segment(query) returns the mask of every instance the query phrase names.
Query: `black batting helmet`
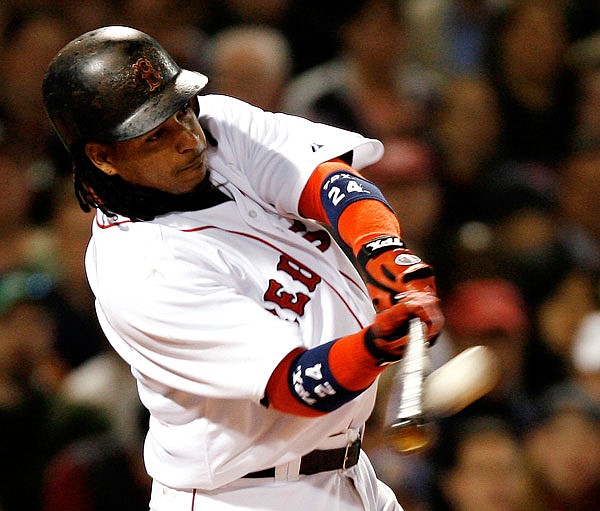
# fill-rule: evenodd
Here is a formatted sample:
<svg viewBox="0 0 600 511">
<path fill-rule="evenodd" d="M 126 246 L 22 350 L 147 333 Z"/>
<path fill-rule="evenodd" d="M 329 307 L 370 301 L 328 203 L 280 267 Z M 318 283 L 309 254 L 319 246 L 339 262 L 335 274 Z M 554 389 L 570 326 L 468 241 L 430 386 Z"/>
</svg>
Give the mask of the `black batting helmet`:
<svg viewBox="0 0 600 511">
<path fill-rule="evenodd" d="M 207 84 L 208 78 L 199 72 L 182 70 L 154 38 L 138 30 L 121 26 L 108 26 L 85 33 L 67 44 L 54 58 L 49 65 L 43 84 L 43 95 L 45 107 L 54 127 L 65 146 L 70 149 L 79 141 L 111 142 L 130 139 L 146 133 L 161 124 L 181 108 Z"/>
</svg>

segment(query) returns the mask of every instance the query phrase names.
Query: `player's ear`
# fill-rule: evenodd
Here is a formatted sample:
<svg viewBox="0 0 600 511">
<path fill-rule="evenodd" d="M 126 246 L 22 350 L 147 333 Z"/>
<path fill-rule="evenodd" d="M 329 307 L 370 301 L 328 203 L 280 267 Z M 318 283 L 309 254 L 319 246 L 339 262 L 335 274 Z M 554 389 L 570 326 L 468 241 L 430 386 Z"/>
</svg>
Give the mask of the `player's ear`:
<svg viewBox="0 0 600 511">
<path fill-rule="evenodd" d="M 113 164 L 110 155 L 110 147 L 106 144 L 95 142 L 88 142 L 85 146 L 85 153 L 92 163 L 105 174 L 112 175 L 118 174 L 118 170 Z"/>
</svg>

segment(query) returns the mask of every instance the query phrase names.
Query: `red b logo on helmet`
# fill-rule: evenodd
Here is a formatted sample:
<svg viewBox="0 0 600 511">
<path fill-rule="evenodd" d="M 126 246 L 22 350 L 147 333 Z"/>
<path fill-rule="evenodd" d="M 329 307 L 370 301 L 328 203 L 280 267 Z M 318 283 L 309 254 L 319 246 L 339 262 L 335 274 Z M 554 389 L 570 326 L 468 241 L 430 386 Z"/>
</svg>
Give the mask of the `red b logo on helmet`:
<svg viewBox="0 0 600 511">
<path fill-rule="evenodd" d="M 161 85 L 162 81 L 162 75 L 155 69 L 150 61 L 146 57 L 142 57 L 137 60 L 133 66 L 135 70 L 136 75 L 142 78 L 146 82 L 148 86 L 150 91 L 153 91 Z"/>
</svg>

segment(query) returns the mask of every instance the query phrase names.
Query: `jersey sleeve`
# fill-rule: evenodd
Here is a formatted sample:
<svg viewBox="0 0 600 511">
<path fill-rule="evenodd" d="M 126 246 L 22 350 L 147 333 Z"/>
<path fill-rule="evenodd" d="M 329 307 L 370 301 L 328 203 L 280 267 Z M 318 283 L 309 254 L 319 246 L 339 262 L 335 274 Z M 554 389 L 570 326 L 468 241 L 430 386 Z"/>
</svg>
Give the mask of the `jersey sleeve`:
<svg viewBox="0 0 600 511">
<path fill-rule="evenodd" d="M 301 334 L 294 322 L 282 321 L 244 294 L 239 285 L 238 269 L 208 246 L 205 261 L 194 254 L 194 261 L 187 261 L 157 252 L 158 243 L 154 246 L 146 244 L 148 254 L 136 260 L 125 256 L 118 265 L 88 255 L 88 271 L 93 289 L 97 296 L 97 311 L 99 320 L 112 346 L 137 372 L 168 387 L 204 397 L 228 399 L 249 399 L 258 403 L 263 395 L 269 376 L 282 358 L 290 351 L 302 344 Z M 123 252 L 142 254 L 133 246 L 121 245 Z"/>
<path fill-rule="evenodd" d="M 353 167 L 359 170 L 379 160 L 384 152 L 381 141 L 364 137 L 359 134 L 283 113 L 271 113 L 232 98 L 216 95 L 200 96 L 200 122 L 218 142 L 218 155 L 215 159 L 217 171 L 254 199 L 272 207 L 280 213 L 298 215 L 298 203 L 305 184 L 316 167 L 321 163 L 336 157 L 351 153 Z"/>
</svg>

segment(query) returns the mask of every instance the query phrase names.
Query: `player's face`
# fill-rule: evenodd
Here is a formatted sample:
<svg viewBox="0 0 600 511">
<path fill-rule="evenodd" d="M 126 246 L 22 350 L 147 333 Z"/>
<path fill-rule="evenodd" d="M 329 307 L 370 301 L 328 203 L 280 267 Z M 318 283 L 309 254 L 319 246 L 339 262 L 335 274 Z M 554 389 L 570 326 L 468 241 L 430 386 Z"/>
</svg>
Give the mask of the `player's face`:
<svg viewBox="0 0 600 511">
<path fill-rule="evenodd" d="M 189 192 L 205 178 L 207 170 L 206 138 L 190 102 L 160 126 L 143 135 L 129 140 L 116 142 L 111 145 L 91 143 L 86 146 L 86 151 L 91 160 L 104 172 L 111 175 L 117 174 L 130 183 L 150 187 L 171 193 L 179 194 Z"/>
</svg>

